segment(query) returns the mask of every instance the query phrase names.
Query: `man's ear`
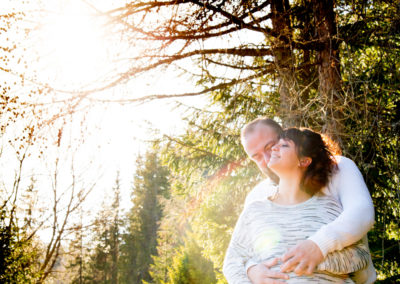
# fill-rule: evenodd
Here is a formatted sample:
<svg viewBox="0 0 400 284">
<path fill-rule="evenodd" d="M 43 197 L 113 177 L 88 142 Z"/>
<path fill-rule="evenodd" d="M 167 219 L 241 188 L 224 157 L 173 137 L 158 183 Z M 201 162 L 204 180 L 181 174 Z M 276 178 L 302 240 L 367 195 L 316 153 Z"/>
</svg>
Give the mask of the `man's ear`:
<svg viewBox="0 0 400 284">
<path fill-rule="evenodd" d="M 300 161 L 300 167 L 307 167 L 311 164 L 312 160 L 312 158 L 308 157 L 303 157 Z"/>
</svg>

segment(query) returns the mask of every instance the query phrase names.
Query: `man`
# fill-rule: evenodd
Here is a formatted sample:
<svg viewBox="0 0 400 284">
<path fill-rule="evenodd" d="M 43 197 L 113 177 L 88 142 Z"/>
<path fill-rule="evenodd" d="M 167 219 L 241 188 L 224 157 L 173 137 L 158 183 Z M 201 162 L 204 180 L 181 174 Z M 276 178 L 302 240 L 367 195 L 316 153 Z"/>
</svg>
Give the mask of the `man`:
<svg viewBox="0 0 400 284">
<path fill-rule="evenodd" d="M 364 237 L 363 241 L 367 243 L 366 234 L 374 224 L 374 211 L 371 198 L 361 174 L 352 160 L 336 155 L 339 170 L 331 179 L 329 186 L 322 191 L 326 194 L 331 195 L 343 205 L 343 211 L 339 217 L 331 223 L 322 227 L 318 232 L 298 244 L 282 256 L 281 272 L 274 272 L 268 268 L 277 264 L 277 259 L 264 263 L 246 263 L 243 268 L 247 273 L 249 279 L 255 284 L 284 283 L 281 279 L 288 279 L 286 272 L 294 271 L 298 275 L 310 275 L 319 263 L 321 263 L 328 253 L 336 250 L 340 250 L 358 241 Z M 256 200 L 264 198 L 273 194 L 277 178 L 267 167 L 271 154 L 271 148 L 278 142 L 280 133 L 282 129 L 280 125 L 271 119 L 262 118 L 252 121 L 242 129 L 242 144 L 250 159 L 254 161 L 262 172 L 269 177 L 256 186 L 248 195 L 245 202 L 245 206 Z M 367 269 L 357 272 L 353 278 L 356 283 L 373 283 L 376 279 L 376 273 L 371 258 Z"/>
</svg>

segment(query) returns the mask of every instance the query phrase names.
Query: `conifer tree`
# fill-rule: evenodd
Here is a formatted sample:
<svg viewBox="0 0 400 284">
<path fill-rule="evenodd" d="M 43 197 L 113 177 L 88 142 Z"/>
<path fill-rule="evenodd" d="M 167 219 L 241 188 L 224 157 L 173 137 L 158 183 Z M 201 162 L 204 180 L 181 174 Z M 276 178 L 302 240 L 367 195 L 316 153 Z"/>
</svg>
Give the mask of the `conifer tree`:
<svg viewBox="0 0 400 284">
<path fill-rule="evenodd" d="M 216 275 L 213 270 L 213 263 L 202 255 L 202 249 L 198 246 L 194 240 L 195 238 L 192 236 L 191 238 L 186 240 L 184 245 L 176 249 L 176 252 L 173 258 L 172 265 L 169 270 L 170 277 L 169 284 L 208 284 L 217 283 Z"/>
<path fill-rule="evenodd" d="M 163 209 L 162 200 L 168 198 L 169 192 L 168 170 L 161 165 L 157 152 L 157 148 L 146 153 L 144 157 L 139 157 L 136 162 L 137 167 L 134 179 L 132 197 L 133 206 L 128 215 L 127 222 L 127 231 L 124 237 L 124 243 L 121 249 L 121 283 L 140 283 L 151 280 L 149 272 L 150 265 L 153 261 L 152 256 L 157 254 L 157 233 L 162 215 Z"/>
<path fill-rule="evenodd" d="M 121 244 L 121 236 L 122 222 L 120 214 L 120 179 L 118 174 L 117 176 L 113 192 L 112 204 L 105 204 L 103 201 L 103 208 L 99 213 L 91 229 L 93 236 L 91 243 L 96 244 L 87 258 L 86 256 L 79 254 L 74 264 L 73 262 L 71 267 L 79 265 L 80 267 L 75 278 L 72 282 L 77 284 L 86 283 L 104 283 L 115 284 L 119 283 L 119 252 Z M 81 248 L 82 250 L 90 251 L 90 248 Z"/>
</svg>

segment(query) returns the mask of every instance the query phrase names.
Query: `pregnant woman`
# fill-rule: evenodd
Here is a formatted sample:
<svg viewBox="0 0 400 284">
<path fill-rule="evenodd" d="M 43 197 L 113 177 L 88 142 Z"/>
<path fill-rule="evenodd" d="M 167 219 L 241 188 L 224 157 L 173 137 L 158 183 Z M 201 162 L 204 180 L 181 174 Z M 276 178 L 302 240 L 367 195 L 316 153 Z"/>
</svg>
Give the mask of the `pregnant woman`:
<svg viewBox="0 0 400 284">
<path fill-rule="evenodd" d="M 289 128 L 283 131 L 279 143 L 274 146 L 268 166 L 280 179 L 275 194 L 269 199 L 255 201 L 245 207 L 237 223 L 225 258 L 223 272 L 229 283 L 251 283 L 247 276 L 246 272 L 249 267 L 255 264 L 267 261 L 274 262 L 298 242 L 307 238 L 324 225 L 329 223 L 336 219 L 342 211 L 340 204 L 332 197 L 324 195 L 319 191 L 326 186 L 332 174 L 337 168 L 335 161 L 320 134 L 308 129 Z M 362 269 L 368 264 L 369 252 L 367 247 L 359 242 L 342 250 L 329 253 L 312 276 L 299 276 L 294 273 L 290 273 L 286 283 L 354 283 L 349 277 L 350 273 Z M 270 269 L 279 271 L 279 265 L 275 265 Z"/>
</svg>

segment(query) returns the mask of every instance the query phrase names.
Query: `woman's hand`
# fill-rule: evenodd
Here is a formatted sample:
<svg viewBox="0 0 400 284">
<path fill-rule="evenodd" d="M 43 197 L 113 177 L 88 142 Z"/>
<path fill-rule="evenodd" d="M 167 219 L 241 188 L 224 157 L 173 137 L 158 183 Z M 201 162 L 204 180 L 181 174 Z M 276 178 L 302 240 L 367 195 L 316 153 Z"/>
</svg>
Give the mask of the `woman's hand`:
<svg viewBox="0 0 400 284">
<path fill-rule="evenodd" d="M 247 273 L 248 277 L 253 284 L 281 284 L 285 283 L 285 282 L 277 280 L 278 279 L 289 279 L 289 276 L 286 274 L 278 271 L 274 271 L 270 270 L 271 267 L 277 264 L 279 259 L 278 258 L 274 258 L 274 259 L 252 266 L 247 270 Z"/>
</svg>

